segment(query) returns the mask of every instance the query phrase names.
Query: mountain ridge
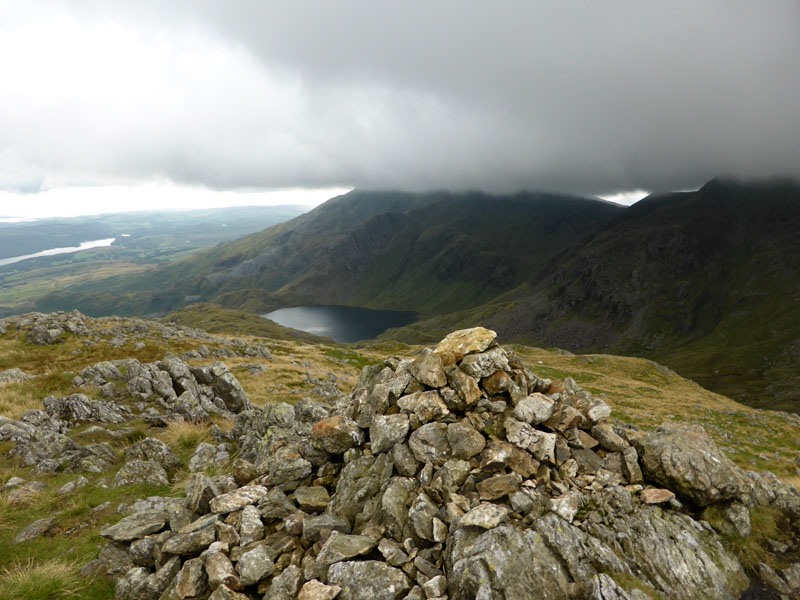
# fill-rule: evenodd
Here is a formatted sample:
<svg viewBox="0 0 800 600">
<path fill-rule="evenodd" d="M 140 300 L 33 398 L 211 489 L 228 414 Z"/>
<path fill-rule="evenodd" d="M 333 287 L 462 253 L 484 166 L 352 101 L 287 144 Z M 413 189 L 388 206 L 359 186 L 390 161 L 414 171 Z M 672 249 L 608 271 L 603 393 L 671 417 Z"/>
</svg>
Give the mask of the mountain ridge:
<svg viewBox="0 0 800 600">
<path fill-rule="evenodd" d="M 43 298 L 36 307 L 44 311 L 77 306 L 91 315 L 97 311 L 166 312 L 189 304 L 187 297 L 257 313 L 302 304 L 336 304 L 418 312 L 421 323 L 390 332 L 399 339 L 420 342 L 459 326 L 487 325 L 511 340 L 578 351 L 611 351 L 655 358 L 708 385 L 744 401 L 797 410 L 800 398 L 795 391 L 797 358 L 800 289 L 800 185 L 787 179 L 744 181 L 718 177 L 696 191 L 652 195 L 628 208 L 595 200 L 538 193 L 492 196 L 477 192 L 420 194 L 356 191 L 340 196 L 293 220 L 149 273 L 112 282 L 103 281 Z"/>
</svg>

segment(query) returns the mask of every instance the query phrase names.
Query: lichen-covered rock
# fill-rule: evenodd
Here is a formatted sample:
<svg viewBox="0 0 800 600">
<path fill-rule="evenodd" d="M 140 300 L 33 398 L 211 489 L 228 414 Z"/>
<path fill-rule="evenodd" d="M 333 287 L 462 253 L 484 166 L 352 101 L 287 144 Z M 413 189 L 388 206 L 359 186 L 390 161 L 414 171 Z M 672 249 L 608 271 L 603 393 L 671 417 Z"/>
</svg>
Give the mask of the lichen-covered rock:
<svg viewBox="0 0 800 600">
<path fill-rule="evenodd" d="M 409 446 L 417 460 L 424 463 L 430 462 L 435 465 L 441 465 L 452 457 L 452 453 L 447 436 L 448 427 L 445 423 L 435 422 L 426 424 L 420 427 L 412 433 L 409 439 Z"/>
<path fill-rule="evenodd" d="M 447 378 L 445 374 L 443 361 L 440 355 L 426 348 L 409 364 L 409 370 L 416 380 L 428 387 L 433 388 L 438 388 L 447 384 Z"/>
<path fill-rule="evenodd" d="M 264 597 L 273 600 L 295 600 L 302 582 L 302 573 L 297 566 L 291 565 L 272 579 L 269 587 Z"/>
<path fill-rule="evenodd" d="M 465 329 L 456 331 L 449 334 L 440 342 L 433 351 L 440 356 L 445 365 L 452 365 L 462 360 L 467 354 L 484 352 L 495 341 L 497 334 L 493 331 L 480 327 Z"/>
<path fill-rule="evenodd" d="M 214 513 L 229 513 L 243 508 L 248 505 L 258 503 L 267 493 L 267 488 L 263 486 L 258 486 L 248 485 L 237 489 L 233 492 L 222 494 L 212 499 L 209 503 L 210 510 Z"/>
<path fill-rule="evenodd" d="M 395 445 L 404 441 L 408 433 L 410 426 L 407 414 L 394 414 L 385 416 L 381 415 L 374 417 L 370 429 L 370 436 L 372 452 L 377 454 L 392 449 Z"/>
<path fill-rule="evenodd" d="M 201 442 L 196 448 L 189 462 L 189 468 L 190 472 L 206 471 L 210 469 L 224 466 L 231 458 L 230 452 L 228 451 L 229 445 L 224 443 L 218 446 L 205 442 Z"/>
<path fill-rule="evenodd" d="M 272 575 L 275 570 L 275 566 L 264 545 L 259 545 L 252 549 L 243 553 L 237 563 L 236 568 L 241 584 L 245 586 L 252 585 Z"/>
<path fill-rule="evenodd" d="M 527 598 L 534 597 L 549 600 L 568 600 L 569 577 L 558 556 L 553 553 L 539 533 L 531 530 L 522 530 L 509 526 L 499 526 L 486 531 L 478 528 L 461 528 L 451 533 L 445 555 L 448 575 L 449 593 L 450 600 L 473 600 L 477 598 Z"/>
<path fill-rule="evenodd" d="M 175 572 L 162 600 L 209 595 L 212 600 L 327 598 L 429 600 L 508 600 L 519 598 L 643 600 L 643 593 L 678 599 L 735 600 L 747 584 L 742 568 L 711 526 L 696 520 L 698 506 L 718 530 L 745 535 L 747 507 L 766 506 L 779 511 L 789 527 L 800 515 L 800 496 L 773 479 L 731 469 L 740 484 L 732 497 L 706 462 L 714 463 L 719 451 L 699 436 L 692 439 L 666 429 L 650 434 L 608 425 L 609 406 L 567 378 L 556 382 L 540 379 L 525 368 L 513 352 L 496 346 L 492 331 L 457 332 L 436 351 L 424 350 L 413 360 L 393 358 L 364 369 L 352 394 L 327 408 L 309 401 L 241 411 L 231 435 L 219 433 L 216 442 L 238 441 L 240 456 L 232 475 L 209 477 L 197 473 L 188 481 L 187 498 L 174 506 L 157 497 L 136 503 L 138 508 L 157 507 L 168 514 L 169 530 L 162 519 L 151 525 L 157 529 L 137 536 L 120 561 L 145 570 L 127 570 L 119 588 L 126 597 L 149 597 L 163 585 L 163 574 Z M 187 411 L 228 411 L 210 391 L 215 373 L 170 359 L 163 364 L 174 390 L 186 397 L 199 393 Z M 0 434 L 28 441 L 36 428 L 60 432 L 59 420 L 31 414 L 29 423 L 0 421 Z M 796 573 L 790 568 L 771 570 L 765 566 L 758 571 L 777 585 L 789 586 Z M 131 381 L 137 376 L 153 381 L 145 365 L 117 365 Z M 55 470 L 73 460 L 69 451 L 55 460 Z M 196 457 L 224 447 L 200 446 Z M 676 501 L 674 491 L 695 506 Z"/>
<path fill-rule="evenodd" d="M 342 454 L 351 448 L 360 445 L 363 441 L 363 432 L 353 420 L 337 414 L 336 416 L 320 421 L 314 426 L 312 436 L 326 451 L 332 454 Z"/>
<path fill-rule="evenodd" d="M 330 565 L 368 554 L 378 544 L 376 539 L 358 535 L 349 535 L 333 531 L 320 549 L 315 561 L 314 574 L 316 578 L 326 579 Z"/>
<path fill-rule="evenodd" d="M 341 587 L 326 585 L 315 579 L 305 583 L 302 588 L 297 597 L 297 600 L 332 600 L 338 596 L 341 591 Z"/>
<path fill-rule="evenodd" d="M 136 442 L 126 449 L 124 455 L 127 463 L 134 460 L 149 461 L 154 461 L 162 465 L 165 469 L 169 471 L 180 468 L 182 464 L 180 459 L 174 454 L 164 442 L 156 438 L 149 437 Z"/>
<path fill-rule="evenodd" d="M 93 400 L 82 394 L 74 394 L 65 398 L 46 397 L 43 402 L 44 409 L 51 417 L 72 423 L 89 422 L 112 423 L 123 423 L 133 417 L 129 409 L 112 402 Z"/>
<path fill-rule="evenodd" d="M 336 563 L 330 567 L 328 574 L 328 582 L 341 588 L 340 600 L 397 600 L 403 598 L 406 592 L 410 590 L 411 584 L 407 576 L 399 569 L 390 566 L 380 561 L 349 561 Z"/>
<path fill-rule="evenodd" d="M 660 426 L 657 430 L 635 439 L 635 445 L 638 452 L 643 474 L 647 480 L 657 483 L 673 491 L 683 498 L 703 507 L 717 502 L 735 499 L 742 495 L 744 488 L 743 479 L 739 469 L 719 449 L 713 440 L 700 426 L 670 423 Z"/>
<path fill-rule="evenodd" d="M 167 514 L 163 511 L 143 511 L 124 518 L 116 524 L 107 527 L 100 531 L 100 536 L 119 542 L 127 542 L 144 537 L 149 534 L 157 532 L 164 528 L 167 521 Z"/>
<path fill-rule="evenodd" d="M 152 460 L 133 460 L 128 462 L 119 470 L 114 479 L 113 487 L 118 487 L 131 485 L 169 486 L 169 480 L 166 471 L 162 465 Z"/>
<path fill-rule="evenodd" d="M 14 544 L 18 544 L 35 539 L 47 533 L 52 528 L 56 521 L 56 517 L 46 517 L 35 521 L 23 529 L 20 533 L 16 535 L 13 541 Z"/>
</svg>

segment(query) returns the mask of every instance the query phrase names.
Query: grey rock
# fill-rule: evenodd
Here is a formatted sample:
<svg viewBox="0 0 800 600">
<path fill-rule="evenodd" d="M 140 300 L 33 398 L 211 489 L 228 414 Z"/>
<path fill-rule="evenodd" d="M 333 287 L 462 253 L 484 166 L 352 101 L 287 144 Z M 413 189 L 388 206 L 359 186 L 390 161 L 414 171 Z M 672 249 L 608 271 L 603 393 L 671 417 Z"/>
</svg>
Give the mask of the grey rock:
<svg viewBox="0 0 800 600">
<path fill-rule="evenodd" d="M 349 535 L 333 531 L 325 542 L 317 555 L 314 570 L 315 578 L 327 578 L 328 570 L 331 565 L 367 554 L 377 546 L 377 540 L 369 537 L 358 535 Z"/>
<path fill-rule="evenodd" d="M 661 425 L 657 430 L 635 439 L 635 445 L 639 454 L 641 467 L 646 480 L 660 484 L 700 507 L 722 501 L 734 499 L 742 495 L 745 487 L 740 470 L 721 452 L 712 439 L 699 425 L 671 424 Z"/>
<path fill-rule="evenodd" d="M 26 527 L 14 537 L 13 544 L 18 544 L 33 540 L 47 533 L 52 528 L 56 521 L 56 517 L 47 517 L 35 521 Z"/>
<path fill-rule="evenodd" d="M 303 522 L 302 539 L 313 543 L 319 540 L 321 532 L 325 529 L 349 534 L 351 530 L 351 526 L 347 519 L 331 514 L 326 513 L 315 517 L 308 517 Z"/>
<path fill-rule="evenodd" d="M 312 471 L 312 466 L 311 462 L 299 456 L 285 458 L 275 457 L 266 461 L 268 473 L 267 478 L 269 484 L 277 486 L 282 485 L 301 480 L 309 476 Z"/>
<path fill-rule="evenodd" d="M 210 588 L 214 590 L 223 585 L 234 590 L 240 590 L 242 586 L 230 560 L 226 555 L 218 551 L 207 551 L 203 557 L 206 571 Z"/>
<path fill-rule="evenodd" d="M 522 399 L 516 406 L 513 412 L 515 419 L 531 425 L 535 425 L 546 422 L 553 415 L 553 401 L 548 397 L 539 393 L 535 393 Z"/>
<path fill-rule="evenodd" d="M 466 600 L 504 598 L 530 598 L 533 591 L 536 598 L 551 600 L 567 600 L 569 577 L 559 558 L 550 549 L 540 534 L 531 530 L 521 530 L 508 526 L 500 526 L 485 532 L 479 529 L 460 529 L 451 535 L 445 555 L 448 575 L 449 595 L 450 600 Z"/>
<path fill-rule="evenodd" d="M 239 559 L 236 568 L 241 584 L 245 586 L 252 585 L 272 575 L 275 570 L 275 566 L 271 559 L 267 550 L 263 545 L 259 545 L 251 550 L 244 552 Z"/>
<path fill-rule="evenodd" d="M 433 388 L 438 388 L 447 385 L 447 379 L 445 374 L 443 361 L 441 356 L 430 349 L 426 348 L 409 364 L 409 370 L 415 379 L 424 385 Z"/>
<path fill-rule="evenodd" d="M 154 461 L 133 460 L 127 463 L 119 470 L 114 479 L 113 483 L 113 487 L 118 487 L 132 485 L 169 486 L 169 480 L 166 472 L 161 464 Z"/>
<path fill-rule="evenodd" d="M 478 483 L 476 487 L 481 500 L 495 500 L 511 494 L 519 489 L 519 482 L 517 478 L 514 474 L 499 474 L 488 478 Z"/>
<path fill-rule="evenodd" d="M 602 448 L 611 452 L 622 452 L 629 447 L 629 443 L 623 438 L 616 433 L 611 425 L 607 423 L 598 423 L 592 427 L 591 432 L 592 436 L 597 440 Z"/>
<path fill-rule="evenodd" d="M 562 518 L 568 522 L 572 522 L 576 515 L 583 501 L 583 496 L 578 490 L 572 490 L 558 497 L 551 499 L 549 505 L 550 510 L 557 514 Z"/>
<path fill-rule="evenodd" d="M 243 508 L 248 505 L 258 503 L 267 493 L 267 488 L 262 486 L 244 486 L 229 493 L 222 494 L 212 499 L 209 503 L 210 510 L 214 513 L 229 513 Z"/>
<path fill-rule="evenodd" d="M 124 455 L 127 463 L 134 460 L 149 461 L 154 461 L 160 464 L 168 471 L 180 468 L 182 464 L 180 460 L 169 448 L 164 442 L 156 438 L 148 437 L 133 444 L 126 449 Z"/>
<path fill-rule="evenodd" d="M 480 327 L 472 328 L 455 331 L 447 335 L 435 348 L 434 352 L 440 356 L 445 365 L 452 365 L 462 360 L 468 354 L 484 352 L 495 340 L 497 334 L 493 331 Z"/>
<path fill-rule="evenodd" d="M 441 575 L 437 575 L 426 582 L 427 583 L 422 584 L 422 588 L 425 594 L 426 598 L 437 598 L 445 595 L 447 591 L 447 578 Z"/>
<path fill-rule="evenodd" d="M 86 477 L 81 476 L 77 479 L 66 483 L 57 491 L 57 495 L 60 496 L 68 495 L 79 489 L 80 489 L 88 485 L 89 481 Z"/>
<path fill-rule="evenodd" d="M 537 460 L 542 461 L 555 462 L 555 448 L 556 438 L 555 434 L 541 431 L 535 429 L 529 425 L 513 418 L 506 418 L 505 422 L 506 432 L 506 436 L 509 442 L 519 447 L 530 451 Z"/>
<path fill-rule="evenodd" d="M 302 572 L 296 565 L 291 565 L 282 572 L 273 578 L 264 598 L 271 600 L 295 600 L 301 585 L 302 579 Z"/>
<path fill-rule="evenodd" d="M 447 439 L 452 451 L 452 455 L 456 458 L 467 460 L 483 451 L 486 445 L 486 441 L 483 435 L 472 427 L 467 421 L 460 421 L 462 422 L 449 424 L 447 428 Z"/>
<path fill-rule="evenodd" d="M 421 423 L 427 423 L 431 421 L 438 420 L 449 414 L 448 408 L 441 398 L 437 390 L 418 392 L 398 398 L 397 404 L 400 409 L 408 413 L 413 412 L 418 418 Z"/>
<path fill-rule="evenodd" d="M 172 536 L 163 544 L 162 550 L 165 554 L 188 556 L 196 556 L 205 550 L 209 545 L 215 541 L 215 529 L 213 523 L 196 531 L 186 531 L 186 528 L 180 532 Z"/>
<path fill-rule="evenodd" d="M 416 535 L 421 538 L 430 541 L 434 541 L 433 536 L 433 520 L 439 513 L 439 509 L 431 500 L 425 492 L 421 492 L 415 499 L 408 511 L 408 519 L 411 526 Z"/>
<path fill-rule="evenodd" d="M 391 450 L 396 444 L 404 442 L 409 430 L 409 423 L 407 415 L 398 413 L 393 415 L 377 415 L 373 418 L 370 430 L 371 449 L 375 454 Z"/>
<path fill-rule="evenodd" d="M 324 509 L 330 501 L 330 497 L 327 489 L 321 486 L 304 486 L 295 490 L 295 498 L 300 507 L 306 510 L 315 510 Z"/>
<path fill-rule="evenodd" d="M 392 454 L 395 467 L 400 475 L 408 477 L 411 477 L 415 475 L 419 469 L 420 464 L 414 456 L 408 445 L 404 443 L 405 444 L 397 444 L 394 446 Z"/>
<path fill-rule="evenodd" d="M 340 600 L 397 600 L 403 597 L 411 588 L 411 584 L 407 576 L 400 570 L 379 561 L 349 561 L 336 563 L 330 567 L 328 575 L 328 582 L 341 588 Z"/>
<path fill-rule="evenodd" d="M 731 537 L 738 537 L 743 538 L 751 535 L 751 522 L 748 508 L 740 502 L 732 502 L 712 505 L 705 508 L 700 517 L 709 522 L 713 528 L 722 534 Z"/>
<path fill-rule="evenodd" d="M 431 463 L 435 465 L 441 465 L 452 457 L 451 449 L 448 441 L 447 434 L 448 426 L 444 423 L 440 423 L 436 422 L 423 425 L 413 432 L 409 439 L 409 446 L 415 457 L 418 461 L 425 463 Z"/>
<path fill-rule="evenodd" d="M 115 403 L 95 400 L 90 399 L 82 394 L 74 394 L 65 398 L 46 397 L 43 402 L 45 412 L 54 418 L 72 423 L 83 422 L 118 423 L 124 423 L 132 417 L 132 413 L 126 408 Z"/>
<path fill-rule="evenodd" d="M 638 459 L 638 454 L 635 448 L 631 447 L 624 449 L 622 453 L 622 472 L 629 484 L 639 484 L 644 482 L 643 476 Z"/>
<path fill-rule="evenodd" d="M 210 511 L 210 501 L 215 497 L 222 493 L 218 486 L 214 482 L 211 478 L 201 474 L 194 474 L 190 479 L 187 488 L 187 507 L 189 510 L 197 513 L 204 514 Z"/>
<path fill-rule="evenodd" d="M 240 514 L 240 525 L 239 527 L 240 541 L 241 546 L 246 546 L 254 542 L 264 538 L 264 527 L 260 517 L 258 509 L 252 505 L 246 505 L 242 510 Z"/>
<path fill-rule="evenodd" d="M 230 453 L 222 446 L 227 446 L 227 444 L 222 444 L 218 447 L 212 444 L 205 442 L 201 442 L 197 446 L 189 462 L 189 468 L 190 472 L 208 471 L 209 469 L 223 467 L 230 459 Z"/>
<path fill-rule="evenodd" d="M 466 374 L 462 369 L 457 366 L 450 366 L 445 369 L 448 386 L 453 390 L 454 394 L 444 394 L 445 402 L 450 410 L 467 410 L 475 406 L 481 398 L 481 392 L 478 383 L 474 378 Z"/>
<path fill-rule="evenodd" d="M 314 579 L 305 583 L 297 596 L 297 600 L 332 600 L 338 596 L 341 591 L 341 588 L 337 586 L 331 586 L 324 584 L 317 580 Z"/>
<path fill-rule="evenodd" d="M 475 354 L 470 354 L 464 357 L 460 364 L 461 369 L 470 376 L 479 379 L 483 379 L 492 375 L 498 370 L 507 371 L 510 369 L 505 351 L 498 347 L 495 347 L 483 352 Z"/>
<path fill-rule="evenodd" d="M 294 513 L 297 509 L 294 503 L 289 500 L 283 491 L 277 488 L 274 488 L 267 493 L 267 495 L 259 502 L 258 507 L 261 515 L 265 520 L 282 519 Z"/>
<path fill-rule="evenodd" d="M 167 521 L 167 514 L 163 511 L 143 511 L 124 518 L 116 524 L 107 527 L 100 531 L 100 536 L 119 542 L 129 542 L 136 539 L 142 538 L 149 534 L 158 532 L 163 529 Z"/>
<path fill-rule="evenodd" d="M 225 584 L 221 584 L 209 597 L 208 600 L 250 600 L 250 598 L 246 595 L 235 591 Z"/>
<path fill-rule="evenodd" d="M 176 577 L 175 584 L 175 592 L 178 598 L 190 598 L 202 596 L 207 591 L 208 585 L 208 580 L 205 571 L 202 558 L 195 558 L 185 561 L 181 570 Z"/>
<path fill-rule="evenodd" d="M 253 408 L 248 396 L 239 382 L 224 363 L 218 362 L 207 368 L 211 379 L 210 385 L 215 394 L 223 400 L 227 409 L 232 412 L 239 413 Z"/>
<path fill-rule="evenodd" d="M 503 505 L 500 505 L 484 502 L 470 510 L 460 518 L 457 524 L 459 528 L 466 527 L 477 527 L 485 529 L 491 529 L 499 526 L 507 517 L 509 509 Z"/>
<path fill-rule="evenodd" d="M 341 415 L 337 415 L 318 422 L 313 429 L 313 438 L 328 452 L 332 454 L 342 454 L 348 450 L 363 443 L 364 438 L 362 430 L 358 426 L 355 421 Z"/>
</svg>

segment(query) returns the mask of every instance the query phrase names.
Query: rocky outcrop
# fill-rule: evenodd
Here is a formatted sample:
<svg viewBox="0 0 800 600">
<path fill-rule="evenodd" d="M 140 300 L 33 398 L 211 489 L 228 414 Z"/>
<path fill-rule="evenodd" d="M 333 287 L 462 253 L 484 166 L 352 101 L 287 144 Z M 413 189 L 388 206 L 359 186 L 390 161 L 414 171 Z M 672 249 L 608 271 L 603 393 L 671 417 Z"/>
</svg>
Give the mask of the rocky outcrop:
<svg viewBox="0 0 800 600">
<path fill-rule="evenodd" d="M 189 482 L 185 507 L 191 520 L 170 520 L 148 512 L 132 516 L 102 533 L 114 543 L 153 539 L 151 560 L 118 576 L 117 598 L 139 598 L 144 590 L 160 590 L 163 599 L 196 595 L 231 598 L 451 599 L 514 600 L 521 598 L 585 599 L 698 598 L 733 600 L 748 586 L 748 576 L 715 529 L 697 518 L 701 510 L 720 510 L 743 535 L 744 512 L 764 506 L 780 511 L 790 528 L 800 525 L 800 494 L 773 479 L 737 469 L 697 429 L 668 426 L 649 433 L 609 424 L 610 407 L 569 379 L 556 383 L 536 377 L 509 351 L 497 346 L 492 331 L 477 329 L 457 332 L 412 360 L 392 359 L 364 370 L 354 391 L 331 409 L 310 402 L 244 410 L 237 415 L 233 435 L 240 445 L 233 476 L 211 478 L 197 472 Z M 788 570 L 774 575 L 785 585 L 795 572 Z M 170 372 L 172 382 L 188 376 Z"/>
</svg>

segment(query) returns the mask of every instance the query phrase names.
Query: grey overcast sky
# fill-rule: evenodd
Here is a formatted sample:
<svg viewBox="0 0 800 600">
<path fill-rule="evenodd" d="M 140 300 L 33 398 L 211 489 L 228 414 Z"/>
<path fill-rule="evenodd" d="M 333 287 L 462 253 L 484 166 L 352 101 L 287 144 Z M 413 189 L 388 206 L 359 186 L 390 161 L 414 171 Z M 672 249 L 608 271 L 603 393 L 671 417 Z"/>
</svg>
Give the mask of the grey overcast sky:
<svg viewBox="0 0 800 600">
<path fill-rule="evenodd" d="M 479 189 L 495 192 L 536 189 L 609 196 L 620 192 L 694 188 L 715 175 L 800 175 L 800 3 L 795 0 L 505 1 L 255 0 L 0 0 L 0 215 L 115 210 L 157 206 L 301 202 L 314 203 L 348 188 Z"/>
</svg>

